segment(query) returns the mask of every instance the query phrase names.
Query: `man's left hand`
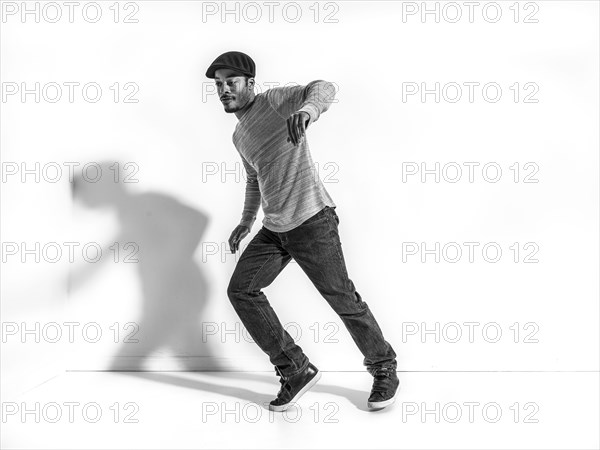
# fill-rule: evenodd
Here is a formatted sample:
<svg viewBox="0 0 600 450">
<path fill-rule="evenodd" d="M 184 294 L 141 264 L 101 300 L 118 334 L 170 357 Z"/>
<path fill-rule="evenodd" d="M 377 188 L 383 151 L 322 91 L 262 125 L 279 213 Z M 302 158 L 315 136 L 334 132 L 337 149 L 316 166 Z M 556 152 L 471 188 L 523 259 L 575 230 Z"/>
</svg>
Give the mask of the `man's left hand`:
<svg viewBox="0 0 600 450">
<path fill-rule="evenodd" d="M 288 135 L 287 141 L 293 143 L 293 145 L 297 145 L 301 142 L 304 137 L 306 129 L 310 120 L 310 116 L 306 111 L 301 111 L 295 113 L 287 119 Z"/>
</svg>

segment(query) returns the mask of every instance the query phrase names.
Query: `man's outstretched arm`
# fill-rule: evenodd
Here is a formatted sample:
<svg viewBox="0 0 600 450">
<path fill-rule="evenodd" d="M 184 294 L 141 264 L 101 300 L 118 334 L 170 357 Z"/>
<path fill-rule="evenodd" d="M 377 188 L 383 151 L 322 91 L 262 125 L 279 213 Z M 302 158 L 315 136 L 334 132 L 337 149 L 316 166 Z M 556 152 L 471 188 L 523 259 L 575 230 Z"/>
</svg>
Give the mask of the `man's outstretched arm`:
<svg viewBox="0 0 600 450">
<path fill-rule="evenodd" d="M 321 114 L 329 109 L 330 105 L 335 99 L 335 87 L 332 83 L 322 80 L 315 80 L 303 86 L 276 87 L 267 91 L 267 98 L 270 104 L 278 113 L 283 118 L 287 120 L 288 130 L 290 136 L 290 140 L 296 145 L 301 139 L 307 127 L 314 122 L 318 120 Z"/>
<path fill-rule="evenodd" d="M 321 114 L 327 111 L 334 100 L 336 92 L 335 87 L 332 83 L 322 80 L 316 80 L 307 84 L 303 91 L 303 102 L 301 106 L 297 111 L 299 112 L 303 111 L 308 113 L 310 117 L 309 125 L 318 120 Z"/>
</svg>

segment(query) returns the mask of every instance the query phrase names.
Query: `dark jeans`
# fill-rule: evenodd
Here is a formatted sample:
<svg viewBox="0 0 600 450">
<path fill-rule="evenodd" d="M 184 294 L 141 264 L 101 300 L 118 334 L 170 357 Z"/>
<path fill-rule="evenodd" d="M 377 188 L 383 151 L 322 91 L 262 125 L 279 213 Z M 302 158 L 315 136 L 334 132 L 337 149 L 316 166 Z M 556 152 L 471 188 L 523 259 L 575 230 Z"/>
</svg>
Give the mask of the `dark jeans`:
<svg viewBox="0 0 600 450">
<path fill-rule="evenodd" d="M 379 367 L 396 368 L 396 355 L 390 344 L 384 339 L 382 332 L 368 306 L 363 300 L 348 276 L 338 232 L 339 219 L 333 208 L 328 206 L 294 229 L 282 233 L 270 231 L 263 226 L 246 248 L 237 264 L 228 287 L 227 294 L 234 308 L 251 337 L 269 357 L 271 362 L 284 377 L 292 376 L 304 370 L 310 362 L 302 350 L 283 327 L 262 290 L 271 283 L 293 258 L 307 275 L 320 293 L 340 317 L 364 357 L 363 363 L 371 374 Z"/>
</svg>

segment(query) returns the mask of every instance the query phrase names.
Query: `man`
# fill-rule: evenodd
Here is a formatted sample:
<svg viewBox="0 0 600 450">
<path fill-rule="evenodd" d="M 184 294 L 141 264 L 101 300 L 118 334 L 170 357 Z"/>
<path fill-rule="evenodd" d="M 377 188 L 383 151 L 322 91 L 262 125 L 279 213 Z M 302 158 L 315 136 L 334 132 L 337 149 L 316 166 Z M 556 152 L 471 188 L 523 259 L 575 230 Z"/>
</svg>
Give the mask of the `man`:
<svg viewBox="0 0 600 450">
<path fill-rule="evenodd" d="M 313 172 L 313 164 L 305 132 L 328 108 L 335 95 L 333 84 L 320 80 L 311 82 L 304 86 L 277 87 L 258 94 L 254 93 L 255 63 L 247 54 L 233 51 L 220 55 L 208 68 L 205 76 L 215 80 L 218 94 L 226 113 L 235 113 L 239 121 L 233 134 L 233 142 L 242 159 L 247 175 L 245 198 L 242 218 L 229 240 L 231 252 L 237 251 L 240 241 L 250 233 L 261 202 L 264 214 L 263 226 L 245 249 L 237 264 L 228 287 L 227 294 L 237 314 L 253 339 L 270 358 L 282 385 L 276 399 L 270 403 L 270 410 L 284 411 L 316 383 L 322 375 L 284 329 L 262 290 L 270 284 L 293 258 L 342 320 L 364 357 L 363 363 L 375 379 L 367 404 L 370 409 L 380 409 L 393 403 L 399 383 L 396 373 L 396 354 L 384 337 L 375 319 L 348 276 L 338 232 L 339 219 L 335 211 L 336 206 L 320 180 Z"/>
</svg>

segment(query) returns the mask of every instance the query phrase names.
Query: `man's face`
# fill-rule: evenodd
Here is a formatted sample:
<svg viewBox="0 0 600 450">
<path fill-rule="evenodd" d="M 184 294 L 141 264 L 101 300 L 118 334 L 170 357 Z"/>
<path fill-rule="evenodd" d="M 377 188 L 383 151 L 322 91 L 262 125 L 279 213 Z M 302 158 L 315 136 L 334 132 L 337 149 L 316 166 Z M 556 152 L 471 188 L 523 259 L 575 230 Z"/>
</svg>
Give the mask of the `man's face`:
<svg viewBox="0 0 600 450">
<path fill-rule="evenodd" d="M 226 113 L 233 113 L 243 108 L 248 102 L 252 96 L 254 85 L 254 79 L 250 78 L 247 82 L 244 76 L 230 69 L 220 69 L 215 72 L 215 81 L 219 97 L 224 107 Z"/>
</svg>

